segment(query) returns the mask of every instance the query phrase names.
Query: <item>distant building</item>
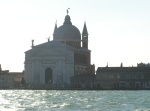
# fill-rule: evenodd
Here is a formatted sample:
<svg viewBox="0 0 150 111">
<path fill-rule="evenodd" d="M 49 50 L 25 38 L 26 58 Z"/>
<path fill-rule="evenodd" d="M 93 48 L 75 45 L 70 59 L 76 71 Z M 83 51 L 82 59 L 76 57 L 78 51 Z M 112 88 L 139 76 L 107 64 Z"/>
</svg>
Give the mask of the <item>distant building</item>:
<svg viewBox="0 0 150 111">
<path fill-rule="evenodd" d="M 98 67 L 97 71 L 96 72 L 96 78 L 97 84 L 99 87 L 99 89 L 150 89 L 150 67 L 145 67 L 139 66 L 141 67 L 137 66 L 139 67 Z"/>
<path fill-rule="evenodd" d="M 14 82 L 15 84 L 14 80 L 13 75 L 10 74 L 6 72 L 2 72 L 0 75 L 0 89 L 10 89 L 14 88 Z"/>
<path fill-rule="evenodd" d="M 9 72 L 9 70 L 2 70 L 1 65 L 0 66 L 0 89 L 13 89 L 20 88 L 21 82 L 22 76 L 23 78 L 23 73 L 21 72 Z"/>
<path fill-rule="evenodd" d="M 14 88 L 14 80 L 13 75 L 11 75 L 9 74 L 9 70 L 2 70 L 1 65 L 0 63 L 0 89 L 3 89 Z"/>
<path fill-rule="evenodd" d="M 14 88 L 19 89 L 17 88 L 21 88 L 24 84 L 22 84 L 22 80 L 24 79 L 23 76 L 24 72 L 9 72 L 9 74 L 13 76 L 14 82 Z"/>
<path fill-rule="evenodd" d="M 147 64 L 140 62 L 142 63 L 139 63 L 138 62 L 137 67 L 150 67 L 150 64 L 149 63 Z"/>
<path fill-rule="evenodd" d="M 88 48 L 88 34 L 86 24 L 85 22 L 84 25 L 82 35 L 80 32 L 78 28 L 72 24 L 70 17 L 68 14 L 68 9 L 67 11 L 67 16 L 66 14 L 64 24 L 57 28 L 57 22 L 55 25 L 53 36 L 53 40 L 48 39 L 48 41 L 39 45 L 34 46 L 34 39 L 32 42 L 32 49 L 29 50 L 25 52 L 25 73 L 24 77 L 26 82 L 30 87 L 35 88 L 40 88 L 38 87 L 45 88 L 58 88 L 69 87 L 74 86 L 74 82 L 70 82 L 76 80 L 76 76 L 84 74 L 90 75 L 94 75 L 95 73 L 95 68 L 91 63 L 91 52 Z"/>
</svg>

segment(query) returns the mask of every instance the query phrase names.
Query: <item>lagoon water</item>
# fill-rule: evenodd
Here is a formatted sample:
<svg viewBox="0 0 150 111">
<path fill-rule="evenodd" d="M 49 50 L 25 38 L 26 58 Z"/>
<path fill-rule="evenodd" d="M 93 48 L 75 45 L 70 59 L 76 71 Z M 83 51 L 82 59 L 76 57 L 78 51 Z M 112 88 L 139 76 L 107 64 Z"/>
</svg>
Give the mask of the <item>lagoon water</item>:
<svg viewBox="0 0 150 111">
<path fill-rule="evenodd" d="M 67 90 L 0 90 L 0 111 L 150 111 L 150 91 L 99 91 L 87 91 Z"/>
</svg>

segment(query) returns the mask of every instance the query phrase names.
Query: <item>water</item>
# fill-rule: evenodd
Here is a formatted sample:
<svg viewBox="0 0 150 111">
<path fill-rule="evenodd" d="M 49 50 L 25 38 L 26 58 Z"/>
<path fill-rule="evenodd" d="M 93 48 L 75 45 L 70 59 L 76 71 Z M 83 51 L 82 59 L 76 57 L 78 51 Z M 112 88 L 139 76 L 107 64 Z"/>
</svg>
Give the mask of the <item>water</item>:
<svg viewBox="0 0 150 111">
<path fill-rule="evenodd" d="M 54 90 L 0 90 L 0 111 L 150 111 L 150 91 L 78 91 L 74 90 L 70 91 L 64 90 L 66 91 Z"/>
</svg>

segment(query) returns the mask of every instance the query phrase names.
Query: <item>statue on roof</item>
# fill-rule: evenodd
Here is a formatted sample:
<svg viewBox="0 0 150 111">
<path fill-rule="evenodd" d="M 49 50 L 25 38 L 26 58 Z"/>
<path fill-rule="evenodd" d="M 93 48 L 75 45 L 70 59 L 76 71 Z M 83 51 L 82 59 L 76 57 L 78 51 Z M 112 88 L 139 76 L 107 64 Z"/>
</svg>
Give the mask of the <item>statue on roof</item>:
<svg viewBox="0 0 150 111">
<path fill-rule="evenodd" d="M 34 45 L 34 38 L 32 41 L 32 48 Z"/>
<path fill-rule="evenodd" d="M 67 11 L 67 15 L 68 15 L 70 7 L 69 9 L 68 7 Z"/>
<path fill-rule="evenodd" d="M 50 40 L 50 37 L 47 38 L 49 43 Z"/>
</svg>

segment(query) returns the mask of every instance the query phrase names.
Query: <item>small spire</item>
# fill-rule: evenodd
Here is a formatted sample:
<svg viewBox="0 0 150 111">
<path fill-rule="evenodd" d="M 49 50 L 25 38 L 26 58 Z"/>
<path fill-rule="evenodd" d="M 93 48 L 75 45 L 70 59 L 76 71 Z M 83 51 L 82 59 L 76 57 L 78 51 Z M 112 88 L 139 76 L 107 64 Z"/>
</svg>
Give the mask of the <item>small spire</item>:
<svg viewBox="0 0 150 111">
<path fill-rule="evenodd" d="M 87 27 L 86 26 L 86 22 L 84 22 L 84 25 L 82 35 L 88 35 Z"/>
<path fill-rule="evenodd" d="M 121 63 L 120 67 L 123 67 L 123 63 Z"/>
<path fill-rule="evenodd" d="M 108 61 L 106 66 L 107 68 L 108 66 Z"/>
<path fill-rule="evenodd" d="M 54 35 L 57 29 L 57 21 L 56 19 L 55 26 L 53 34 Z"/>
</svg>

